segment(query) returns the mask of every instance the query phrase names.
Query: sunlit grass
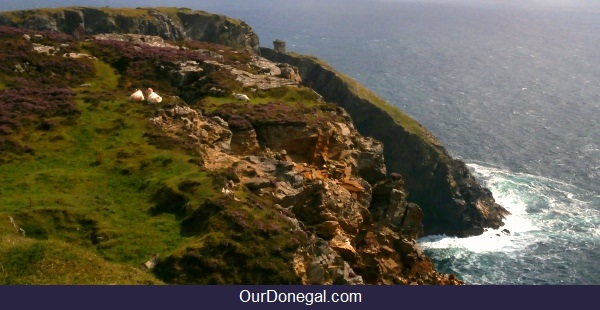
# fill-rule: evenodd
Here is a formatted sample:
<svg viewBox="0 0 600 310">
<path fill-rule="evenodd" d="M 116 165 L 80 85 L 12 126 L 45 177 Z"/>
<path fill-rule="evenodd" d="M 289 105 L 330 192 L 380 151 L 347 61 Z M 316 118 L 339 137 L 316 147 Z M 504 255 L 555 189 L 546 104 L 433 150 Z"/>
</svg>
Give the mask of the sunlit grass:
<svg viewBox="0 0 600 310">
<path fill-rule="evenodd" d="M 15 284 L 24 285 L 33 284 L 38 285 L 43 284 L 76 285 L 87 284 L 139 284 L 143 285 L 154 284 L 165 284 L 161 281 L 156 279 L 152 274 L 133 266 L 118 264 L 109 262 L 90 251 L 59 240 L 42 241 L 16 236 L 2 235 L 0 239 L 1 244 L 0 251 L 0 284 L 4 285 Z"/>
<path fill-rule="evenodd" d="M 298 279 L 291 266 L 293 254 L 302 240 L 290 235 L 291 224 L 280 216 L 268 200 L 261 200 L 244 188 L 237 189 L 235 200 L 220 193 L 224 171 L 206 171 L 198 166 L 200 153 L 184 149 L 174 141 L 152 141 L 149 137 L 158 130 L 148 120 L 158 108 L 142 102 L 128 102 L 131 89 L 125 89 L 123 81 L 134 80 L 137 76 L 124 69 L 122 78 L 110 64 L 95 60 L 85 83 L 70 83 L 75 94 L 72 98 L 76 111 L 71 115 L 55 115 L 26 122 L 9 136 L 30 152 L 3 154 L 0 171 L 0 284 L 161 284 L 162 280 L 171 283 L 296 283 Z M 295 112 L 294 107 L 302 107 L 304 112 L 314 108 L 315 114 L 297 116 L 307 120 L 330 113 L 319 109 L 325 105 L 313 91 L 302 87 L 284 87 L 277 89 L 252 93 L 250 107 L 264 107 L 267 103 L 276 102 L 280 111 Z M 191 251 L 205 256 L 200 263 L 211 265 L 214 271 L 185 279 L 180 278 L 193 266 L 178 266 L 177 260 Z M 143 272 L 138 268 L 154 253 L 166 260 L 160 273 Z M 203 104 L 216 107 L 236 101 L 233 97 L 207 97 L 200 100 Z M 26 233 L 23 237 L 10 222 L 10 217 Z M 224 244 L 236 244 L 230 253 L 219 248 Z M 276 115 L 254 111 L 261 117 L 278 119 Z M 40 129 L 40 122 L 49 122 L 53 125 Z M 74 43 L 87 48 L 95 43 Z M 218 210 L 206 212 L 210 206 L 218 206 Z M 169 81 L 162 80 L 165 90 Z M 165 105 L 172 98 L 165 96 Z"/>
<path fill-rule="evenodd" d="M 98 255 L 97 261 L 102 258 L 132 266 L 137 266 L 155 252 L 165 256 L 184 239 L 179 233 L 179 223 L 173 214 L 152 215 L 149 211 L 154 205 L 152 198 L 155 190 L 166 180 L 199 169 L 196 165 L 187 162 L 190 157 L 174 150 L 158 150 L 147 142 L 143 136 L 147 129 L 147 117 L 153 112 L 141 103 L 134 104 L 121 99 L 102 101 L 96 105 L 80 102 L 78 108 L 81 113 L 74 124 L 65 124 L 50 131 L 28 131 L 21 136 L 22 140 L 35 150 L 35 155 L 21 157 L 10 164 L 0 165 L 0 214 L 7 220 L 10 213 L 27 232 L 28 236 L 42 240 L 67 240 Z M 109 66 L 97 62 L 97 76 L 88 82 L 91 86 L 79 88 L 78 92 L 116 89 L 118 78 Z M 76 228 L 81 224 L 73 219 L 80 217 L 94 222 L 94 232 L 105 237 L 93 246 L 89 228 L 81 227 L 81 233 L 74 233 L 65 226 Z M 55 212 L 61 210 L 69 214 L 66 224 L 56 225 Z M 34 277 L 26 281 L 37 282 Z M 42 242 L 39 247 L 48 248 Z M 69 279 L 55 280 L 60 283 Z M 201 179 L 206 176 L 196 175 Z"/>
</svg>

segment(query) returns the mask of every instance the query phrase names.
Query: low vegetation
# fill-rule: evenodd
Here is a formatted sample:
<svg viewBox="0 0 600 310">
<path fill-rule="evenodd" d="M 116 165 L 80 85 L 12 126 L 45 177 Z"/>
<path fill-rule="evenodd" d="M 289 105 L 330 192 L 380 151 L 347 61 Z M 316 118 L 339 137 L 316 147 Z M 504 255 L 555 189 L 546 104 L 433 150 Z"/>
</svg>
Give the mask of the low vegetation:
<svg viewBox="0 0 600 310">
<path fill-rule="evenodd" d="M 248 55 L 218 45 L 188 42 L 186 49 L 150 48 L 140 50 L 120 41 L 78 41 L 69 36 L 33 32 L 0 27 L 0 184 L 0 284 L 158 284 L 169 283 L 234 284 L 299 283 L 291 264 L 295 250 L 305 240 L 290 233 L 290 224 L 271 203 L 243 189 L 239 189 L 238 201 L 219 192 L 227 175 L 227 171 L 205 171 L 198 166 L 201 154 L 174 140 L 166 140 L 147 120 L 154 115 L 156 107 L 127 101 L 129 94 L 137 88 L 152 87 L 160 92 L 166 105 L 181 104 L 180 95 L 190 105 L 231 119 L 228 115 L 247 115 L 249 121 L 291 121 L 297 108 L 315 122 L 319 122 L 319 113 L 328 113 L 315 94 L 305 89 L 262 91 L 255 96 L 266 103 L 258 105 L 256 110 L 238 104 L 229 94 L 235 91 L 245 91 L 233 77 L 213 66 L 204 65 L 202 84 L 177 84 L 166 74 L 178 60 L 205 61 L 211 57 L 193 50 L 198 48 L 220 52 L 224 57 L 221 62 L 239 65 Z M 159 263 L 153 271 L 147 271 L 140 267 L 154 254 L 159 254 Z M 56 47 L 54 55 L 33 51 L 33 43 Z M 99 60 L 62 57 L 66 52 L 89 53 Z M 210 93 L 212 87 L 224 90 L 220 96 Z"/>
</svg>

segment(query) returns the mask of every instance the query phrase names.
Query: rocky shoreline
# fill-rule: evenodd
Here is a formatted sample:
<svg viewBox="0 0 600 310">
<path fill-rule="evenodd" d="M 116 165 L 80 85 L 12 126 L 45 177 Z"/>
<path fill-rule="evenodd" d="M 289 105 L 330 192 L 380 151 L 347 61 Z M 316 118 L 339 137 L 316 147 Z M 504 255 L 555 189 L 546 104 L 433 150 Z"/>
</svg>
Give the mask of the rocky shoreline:
<svg viewBox="0 0 600 310">
<path fill-rule="evenodd" d="M 200 185 L 188 180 L 160 188 L 154 196 L 158 202 L 152 213 L 173 212 L 181 218 L 182 234 L 202 238 L 211 234 L 209 222 L 217 218 L 241 233 L 250 229 L 266 240 L 287 236 L 294 239 L 293 245 L 273 250 L 276 255 L 288 259 L 287 266 L 295 275 L 280 278 L 304 284 L 464 284 L 453 275 L 440 274 L 415 240 L 420 236 L 441 233 L 462 236 L 481 234 L 486 227 L 499 228 L 508 212 L 495 202 L 490 191 L 479 185 L 462 161 L 452 158 L 443 147 L 426 129 L 364 88 L 313 57 L 295 55 L 258 47 L 258 38 L 246 23 L 218 15 L 186 9 L 106 9 L 73 7 L 60 9 L 0 13 L 0 25 L 86 37 L 94 52 L 86 61 L 108 58 L 102 54 L 115 48 L 137 60 L 151 46 L 161 57 L 154 73 L 166 78 L 173 94 L 153 108 L 153 116 L 146 120 L 152 129 L 144 135 L 156 147 L 172 148 L 174 144 L 195 155 L 199 171 L 213 176 L 211 182 L 223 184 L 222 193 L 195 206 L 190 204 L 193 194 L 187 192 Z M 224 240 L 208 250 L 206 242 L 183 246 L 156 262 L 154 272 L 163 282 L 175 284 L 249 282 L 238 277 L 216 279 L 210 273 L 223 263 L 206 253 L 222 248 L 227 253 L 232 240 Z M 227 99 L 233 90 L 253 92 L 252 98 L 272 91 L 284 99 L 286 92 L 293 93 L 291 99 L 246 103 Z M 224 45 L 233 50 L 196 48 L 176 43 L 203 41 Z M 249 219 L 267 212 L 274 223 Z M 220 268 L 221 275 L 234 274 L 230 265 Z M 262 267 L 248 271 L 248 275 L 263 274 Z M 194 59 L 181 59 L 184 53 L 194 53 Z M 218 98 L 213 101 L 203 100 L 207 96 Z M 250 277 L 255 282 L 267 281 Z"/>
</svg>

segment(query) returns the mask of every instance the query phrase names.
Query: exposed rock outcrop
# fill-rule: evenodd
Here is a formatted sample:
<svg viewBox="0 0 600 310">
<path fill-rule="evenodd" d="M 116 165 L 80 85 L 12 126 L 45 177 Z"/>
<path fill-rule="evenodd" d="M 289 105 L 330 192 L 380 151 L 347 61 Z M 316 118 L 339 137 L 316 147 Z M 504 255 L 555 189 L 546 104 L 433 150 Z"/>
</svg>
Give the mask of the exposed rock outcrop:
<svg viewBox="0 0 600 310">
<path fill-rule="evenodd" d="M 254 115 L 248 121 L 251 131 L 246 128 L 242 131 L 252 149 L 241 146 L 229 147 L 239 131 L 224 121 L 216 121 L 186 106 L 160 109 L 150 121 L 174 140 L 181 140 L 191 136 L 203 138 L 193 140 L 201 155 L 204 168 L 211 170 L 227 170 L 231 179 L 237 180 L 238 184 L 253 194 L 273 202 L 276 210 L 294 226 L 294 234 L 302 236 L 305 241 L 298 249 L 294 257 L 294 270 L 304 284 L 462 284 L 462 282 L 436 272 L 431 262 L 422 251 L 414 239 L 421 233 L 421 210 L 416 204 L 407 202 L 401 179 L 387 179 L 382 145 L 376 140 L 359 135 L 345 111 L 339 108 L 329 114 L 329 120 L 311 124 L 303 110 L 299 107 L 296 123 L 282 124 Z M 162 270 L 185 267 L 176 257 L 170 257 L 157 267 Z M 244 199 L 234 190 L 228 194 L 244 204 Z"/>
<path fill-rule="evenodd" d="M 274 63 L 257 55 L 253 55 L 249 66 L 258 69 L 259 74 L 255 74 L 248 71 L 240 69 L 230 65 L 223 64 L 218 61 L 207 61 L 207 63 L 220 67 L 230 72 L 236 76 L 236 81 L 240 82 L 242 86 L 248 88 L 265 90 L 283 86 L 297 86 L 301 84 L 301 80 L 297 68 L 284 64 Z"/>
<path fill-rule="evenodd" d="M 452 158 L 441 144 L 425 129 L 413 120 L 390 106 L 371 92 L 317 60 L 310 57 L 279 53 L 267 48 L 261 48 L 261 55 L 271 61 L 289 63 L 298 67 L 304 84 L 309 85 L 328 101 L 335 102 L 348 111 L 361 134 L 372 137 L 383 142 L 386 165 L 389 172 L 399 172 L 403 178 L 409 201 L 417 204 L 423 209 L 424 234 L 443 233 L 462 236 L 482 234 L 484 227 L 499 228 L 508 211 L 496 203 L 490 191 L 479 184 L 462 161 Z"/>
<path fill-rule="evenodd" d="M 462 284 L 456 278 L 438 273 L 414 239 L 425 233 L 443 232 L 462 235 L 477 234 L 485 227 L 501 226 L 505 210 L 494 202 L 490 192 L 479 185 L 462 162 L 452 159 L 435 138 L 413 120 L 381 105 L 359 85 L 353 84 L 327 66 L 312 58 L 275 53 L 265 48 L 261 56 L 254 54 L 259 41 L 246 24 L 222 16 L 182 9 L 142 9 L 129 11 L 87 8 L 68 8 L 55 10 L 9 12 L 0 14 L 0 24 L 70 33 L 129 32 L 133 34 L 99 34 L 86 43 L 94 55 L 123 74 L 122 85 L 132 86 L 138 75 L 131 75 L 129 62 L 135 60 L 139 66 L 146 65 L 147 81 L 157 82 L 159 76 L 164 89 L 172 93 L 162 103 L 150 106 L 157 111 L 148 121 L 150 130 L 146 135 L 150 144 L 170 150 L 177 144 L 194 158 L 187 161 L 213 177 L 207 183 L 226 184 L 216 202 L 208 200 L 191 208 L 187 189 L 209 185 L 190 180 L 164 185 L 156 193 L 157 205 L 150 212 L 173 212 L 182 217 L 182 233 L 192 235 L 205 228 L 207 219 L 216 214 L 218 224 L 237 229 L 236 244 L 229 238 L 208 232 L 193 243 L 179 248 L 158 262 L 154 270 L 173 283 L 204 283 L 209 269 L 218 267 L 233 276 L 237 271 L 224 265 L 237 263 L 235 256 L 225 263 L 220 255 L 232 248 L 255 268 L 234 281 L 251 282 L 254 275 L 266 276 L 256 282 L 272 280 L 266 275 L 282 265 L 263 266 L 247 254 L 248 240 L 271 242 L 275 238 L 300 237 L 270 250 L 283 261 L 293 265 L 294 274 L 275 278 L 283 283 L 326 284 Z M 227 102 L 227 95 L 242 88 L 270 99 L 248 103 Z M 174 45 L 164 40 L 204 40 L 247 50 L 241 51 L 199 44 Z M 284 218 L 285 225 L 271 226 L 261 217 L 251 218 L 258 213 L 276 214 L 278 222 Z M 142 52 L 150 50 L 164 57 L 156 62 L 146 61 Z M 40 46 L 37 56 L 56 57 L 57 50 Z M 251 225 L 260 238 L 242 239 Z M 234 279 L 225 277 L 207 282 L 221 283 Z M 302 84 L 311 86 L 321 97 L 306 89 Z M 37 38 L 22 38 L 31 45 Z M 234 203 L 238 209 L 227 209 Z M 282 99 L 290 93 L 291 100 Z M 25 70 L 24 65 L 13 70 Z"/>
<path fill-rule="evenodd" d="M 252 51 L 258 51 L 259 40 L 257 36 L 245 22 L 226 17 L 221 15 L 181 8 L 152 8 L 122 9 L 79 7 L 69 7 L 60 9 L 15 11 L 0 13 L 0 25 L 43 31 L 50 31 L 71 34 L 89 34 L 122 33 L 153 35 L 172 41 L 182 41 L 186 39 L 211 42 Z"/>
</svg>

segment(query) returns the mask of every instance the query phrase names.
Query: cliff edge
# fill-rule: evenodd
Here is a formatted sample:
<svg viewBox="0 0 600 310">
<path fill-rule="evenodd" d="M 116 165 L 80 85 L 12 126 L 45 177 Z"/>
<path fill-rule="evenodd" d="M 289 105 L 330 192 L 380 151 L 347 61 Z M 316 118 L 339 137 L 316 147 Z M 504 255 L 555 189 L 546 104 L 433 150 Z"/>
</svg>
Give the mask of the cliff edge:
<svg viewBox="0 0 600 310">
<path fill-rule="evenodd" d="M 408 200 L 419 205 L 424 211 L 425 234 L 446 234 L 464 236 L 481 234 L 486 227 L 498 228 L 503 225 L 503 220 L 509 212 L 496 203 L 490 191 L 479 184 L 462 161 L 451 157 L 445 149 L 433 135 L 413 119 L 392 106 L 358 83 L 336 71 L 328 65 L 313 57 L 288 53 L 282 53 L 266 48 L 261 48 L 261 55 L 273 61 L 289 63 L 298 67 L 303 82 L 313 88 L 327 100 L 338 104 L 350 114 L 359 132 L 383 142 L 385 162 L 389 172 L 401 173 L 405 181 L 405 186 L 409 194 Z"/>
<path fill-rule="evenodd" d="M 32 30 L 45 31 L 81 36 L 88 34 L 115 33 L 125 33 L 151 35 L 158 36 L 166 40 L 173 41 L 193 40 L 210 42 L 248 50 L 258 51 L 259 38 L 245 22 L 227 17 L 222 15 L 184 8 L 140 8 L 132 9 L 120 8 L 68 7 L 66 8 L 29 10 L 5 12 L 0 13 L 0 25 L 23 28 Z"/>
<path fill-rule="evenodd" d="M 462 163 L 451 158 L 426 129 L 364 88 L 314 58 L 277 53 L 238 41 L 238 30 L 245 33 L 243 38 L 254 37 L 252 30 L 239 21 L 230 21 L 229 33 L 216 43 L 177 36 L 144 34 L 139 18 L 150 11 L 168 16 L 183 9 L 90 9 L 113 17 L 120 16 L 139 26 L 120 34 L 109 20 L 110 33 L 97 33 L 90 28 L 65 34 L 57 32 L 68 28 L 52 23 L 71 11 L 84 12 L 86 8 L 7 12 L 0 19 L 27 28 L 0 27 L 0 182 L 8 185 L 0 189 L 0 239 L 9 246 L 0 249 L 0 262 L 5 268 L 4 284 L 50 283 L 301 284 L 463 284 L 453 275 L 440 274 L 415 240 L 425 233 L 443 232 L 466 235 L 500 225 L 506 211 L 494 203 L 491 193 L 480 187 Z M 161 102 L 137 100 L 151 88 L 163 97 Z M 95 257 L 93 278 L 78 271 L 90 269 L 87 258 Z M 47 25 L 31 31 L 31 23 Z M 227 17 L 217 17 L 216 26 Z"/>
</svg>

